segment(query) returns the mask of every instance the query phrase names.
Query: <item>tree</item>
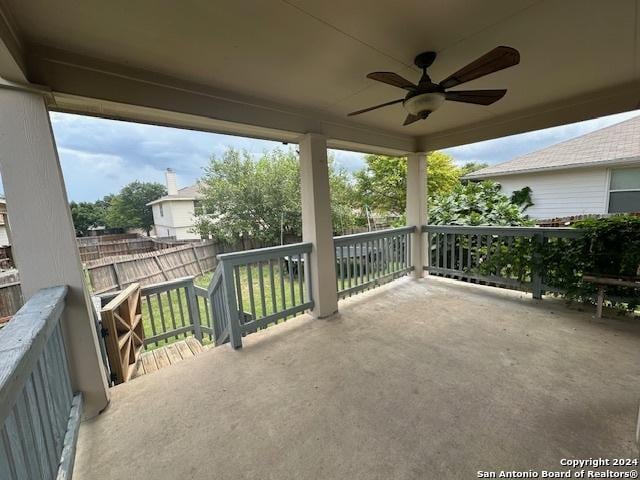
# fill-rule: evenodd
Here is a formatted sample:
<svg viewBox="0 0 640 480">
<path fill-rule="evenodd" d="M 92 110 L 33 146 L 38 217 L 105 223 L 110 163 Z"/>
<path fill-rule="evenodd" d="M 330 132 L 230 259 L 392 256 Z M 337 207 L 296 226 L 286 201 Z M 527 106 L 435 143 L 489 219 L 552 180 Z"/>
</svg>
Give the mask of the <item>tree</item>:
<svg viewBox="0 0 640 480">
<path fill-rule="evenodd" d="M 93 228 L 105 225 L 106 207 L 100 200 L 94 203 L 90 202 L 77 202 L 71 201 L 70 206 L 74 226 L 76 231 L 76 235 L 80 236 L 84 236 L 90 228 Z"/>
<path fill-rule="evenodd" d="M 152 210 L 148 203 L 161 197 L 166 194 L 166 188 L 161 184 L 135 181 L 123 187 L 119 193 L 111 198 L 106 216 L 107 222 L 110 227 L 123 228 L 138 228 L 143 229 L 148 236 L 154 224 Z"/>
<path fill-rule="evenodd" d="M 471 182 L 466 185 L 458 184 L 450 193 L 437 197 L 429 207 L 429 223 L 440 225 L 477 225 L 514 226 L 531 224 L 527 216 L 523 214 L 519 206 L 513 203 L 504 194 L 500 193 L 500 185 L 489 181 L 479 183 Z"/>
<path fill-rule="evenodd" d="M 202 196 L 201 207 L 196 214 L 195 231 L 201 235 L 229 242 L 239 239 L 251 238 L 265 244 L 279 244 L 283 235 L 301 236 L 301 213 L 299 160 L 295 151 L 276 149 L 255 159 L 248 152 L 229 149 L 220 158 L 212 157 L 199 183 Z M 353 191 L 347 172 L 335 169 L 331 160 L 329 160 L 332 211 L 335 231 L 340 231 L 352 226 L 354 221 L 353 204 Z"/>
<path fill-rule="evenodd" d="M 360 201 L 370 209 L 402 215 L 405 211 L 406 201 L 406 188 L 407 160 L 403 157 L 394 157 L 379 155 L 366 155 L 366 167 L 355 174 L 356 188 Z M 427 160 L 427 185 L 428 197 L 432 199 L 440 195 L 450 192 L 459 182 L 462 170 L 455 165 L 452 156 L 437 151 L 429 154 Z"/>
<path fill-rule="evenodd" d="M 460 169 L 461 176 L 464 176 L 474 172 L 482 169 L 488 167 L 488 163 L 467 162 L 467 163 L 463 165 Z"/>
</svg>

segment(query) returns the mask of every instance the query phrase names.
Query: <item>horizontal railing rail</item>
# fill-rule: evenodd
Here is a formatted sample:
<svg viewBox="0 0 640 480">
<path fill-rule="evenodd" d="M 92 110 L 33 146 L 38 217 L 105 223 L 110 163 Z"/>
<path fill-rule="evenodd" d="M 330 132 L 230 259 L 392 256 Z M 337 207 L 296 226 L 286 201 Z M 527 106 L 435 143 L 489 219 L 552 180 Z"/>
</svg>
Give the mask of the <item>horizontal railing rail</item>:
<svg viewBox="0 0 640 480">
<path fill-rule="evenodd" d="M 215 318 L 216 308 L 225 312 L 228 324 L 229 338 L 233 347 L 238 348 L 242 346 L 242 336 L 256 331 L 280 320 L 288 318 L 313 308 L 313 301 L 311 289 L 309 256 L 312 250 L 312 244 L 308 242 L 217 255 L 221 266 L 220 280 L 213 278 L 208 289 L 210 308 Z M 224 292 L 224 297 L 215 298 L 214 292 Z M 216 281 L 222 282 L 222 287 L 216 287 Z M 225 324 L 220 323 L 220 329 L 226 328 Z M 224 319 L 224 314 L 218 316 Z"/>
<path fill-rule="evenodd" d="M 411 226 L 336 237 L 334 237 L 337 289 L 339 297 L 343 298 L 358 292 L 375 287 L 406 274 L 413 270 L 411 255 L 411 236 L 415 231 L 417 227 Z"/>
<path fill-rule="evenodd" d="M 499 286 L 532 292 L 535 298 L 540 298 L 545 291 L 552 288 L 544 284 L 545 272 L 539 258 L 539 247 L 548 241 L 560 242 L 578 238 L 582 235 L 581 230 L 572 228 L 535 227 L 427 225 L 422 227 L 428 247 L 429 265 L 424 267 L 429 273 L 469 281 L 483 282 Z"/>
<path fill-rule="evenodd" d="M 0 333 L 0 420 L 2 427 L 0 434 L 0 478 L 8 480 L 70 478 L 72 471 L 82 403 L 82 394 L 73 395 L 60 319 L 64 309 L 67 286 L 43 289 L 31 297 Z"/>
<path fill-rule="evenodd" d="M 141 287 L 142 317 L 145 337 L 144 342 L 145 347 L 156 347 L 179 340 L 192 334 L 199 341 L 203 341 L 203 331 L 210 332 L 210 324 L 205 325 L 205 331 L 201 322 L 201 314 L 206 314 L 206 309 L 201 309 L 197 300 L 193 276 L 178 279 Z M 116 296 L 118 292 L 100 295 L 103 306 Z"/>
<path fill-rule="evenodd" d="M 422 232 L 438 233 L 486 235 L 505 236 L 533 237 L 537 235 L 544 235 L 548 237 L 571 238 L 576 238 L 582 235 L 581 230 L 575 228 L 565 227 L 545 227 L 491 226 L 467 226 L 445 225 L 422 225 Z"/>
</svg>

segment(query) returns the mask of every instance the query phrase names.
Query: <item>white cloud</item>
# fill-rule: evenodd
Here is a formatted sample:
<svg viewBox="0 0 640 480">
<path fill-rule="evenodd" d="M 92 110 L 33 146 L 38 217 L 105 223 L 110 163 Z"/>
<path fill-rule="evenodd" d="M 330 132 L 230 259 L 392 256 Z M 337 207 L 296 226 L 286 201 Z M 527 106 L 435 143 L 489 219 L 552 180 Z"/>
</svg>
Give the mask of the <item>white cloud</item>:
<svg viewBox="0 0 640 480">
<path fill-rule="evenodd" d="M 73 200 L 96 200 L 108 194 L 117 192 L 127 183 L 136 180 L 164 182 L 164 170 L 169 166 L 177 170 L 179 185 L 184 186 L 192 184 L 201 174 L 211 155 L 220 156 L 228 148 L 244 149 L 256 157 L 277 147 L 282 147 L 282 143 L 216 134 L 52 112 L 51 118 L 69 196 Z M 640 115 L 640 110 L 568 125 L 447 149 L 458 163 L 475 162 L 496 163 L 508 160 L 516 156 Z M 352 172 L 364 167 L 364 155 L 356 152 L 331 150 L 337 165 Z"/>
</svg>

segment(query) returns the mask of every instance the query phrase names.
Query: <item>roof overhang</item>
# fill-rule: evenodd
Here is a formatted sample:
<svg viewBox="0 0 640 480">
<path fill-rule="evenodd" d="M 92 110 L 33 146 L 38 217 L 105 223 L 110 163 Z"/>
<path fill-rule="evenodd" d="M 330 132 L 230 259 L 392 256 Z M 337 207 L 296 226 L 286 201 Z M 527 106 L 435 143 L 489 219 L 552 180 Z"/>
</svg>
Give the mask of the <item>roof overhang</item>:
<svg viewBox="0 0 640 480">
<path fill-rule="evenodd" d="M 0 6 L 0 76 L 14 82 L 42 85 L 51 91 L 49 106 L 56 110 L 295 143 L 303 133 L 325 134 L 329 147 L 393 155 L 450 147 L 639 108 L 640 100 L 640 11 L 636 0 L 613 2 L 538 2 L 531 0 L 416 2 L 409 0 L 371 4 L 365 0 L 337 4 L 315 0 L 291 0 L 284 2 L 225 3 L 223 8 L 217 2 L 203 3 L 187 0 L 174 8 L 159 6 L 151 0 L 142 0 L 122 9 L 98 0 L 59 0 L 53 10 L 45 0 L 4 0 Z M 510 45 L 521 51 L 521 65 L 465 84 L 461 89 L 508 88 L 508 96 L 489 107 L 449 102 L 423 122 L 401 127 L 405 113 L 399 105 L 351 118 L 347 112 L 402 96 L 402 91 L 365 79 L 366 72 L 388 69 L 414 80 L 420 75 L 411 62 L 414 55 L 427 49 L 439 52 L 430 74 L 438 80 L 498 45 Z M 599 42 L 593 42 L 593 31 L 597 30 Z M 256 15 L 246 16 L 247 7 Z"/>
<path fill-rule="evenodd" d="M 509 176 L 528 174 L 543 173 L 551 171 L 561 171 L 581 169 L 600 168 L 607 167 L 630 166 L 636 164 L 640 164 L 640 157 L 633 157 L 629 158 L 625 158 L 595 162 L 577 163 L 569 165 L 525 169 L 497 172 L 481 173 L 481 171 L 471 173 L 461 178 L 465 180 L 479 180 L 499 178 Z"/>
<path fill-rule="evenodd" d="M 151 202 L 147 203 L 146 206 L 150 206 L 161 203 L 175 201 L 195 201 L 198 199 L 195 197 L 177 197 L 175 198 L 160 198 Z"/>
</svg>

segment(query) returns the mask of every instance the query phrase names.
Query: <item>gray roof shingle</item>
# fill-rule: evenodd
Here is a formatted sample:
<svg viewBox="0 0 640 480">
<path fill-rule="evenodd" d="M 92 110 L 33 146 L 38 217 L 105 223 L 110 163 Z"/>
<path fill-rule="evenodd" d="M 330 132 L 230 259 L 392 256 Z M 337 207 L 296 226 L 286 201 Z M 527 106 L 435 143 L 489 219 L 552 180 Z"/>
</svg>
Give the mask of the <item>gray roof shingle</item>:
<svg viewBox="0 0 640 480">
<path fill-rule="evenodd" d="M 575 168 L 611 164 L 640 162 L 640 115 L 633 118 L 587 134 L 521 156 L 506 162 L 482 169 L 465 176 L 464 179 L 474 179 L 487 178 L 520 173 L 547 170 Z"/>
<path fill-rule="evenodd" d="M 146 204 L 151 205 L 164 201 L 177 200 L 196 200 L 202 197 L 199 191 L 199 187 L 198 183 L 197 183 L 190 186 L 179 189 L 177 194 L 173 195 L 166 195 Z"/>
</svg>

